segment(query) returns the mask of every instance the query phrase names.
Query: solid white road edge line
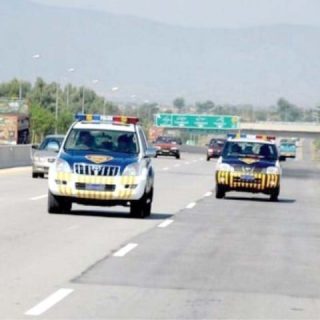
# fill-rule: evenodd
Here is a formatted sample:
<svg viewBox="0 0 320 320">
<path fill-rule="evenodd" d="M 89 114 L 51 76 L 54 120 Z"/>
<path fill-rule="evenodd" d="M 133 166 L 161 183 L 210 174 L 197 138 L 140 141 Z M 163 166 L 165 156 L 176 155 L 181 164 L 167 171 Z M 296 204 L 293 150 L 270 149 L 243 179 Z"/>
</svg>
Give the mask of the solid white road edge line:
<svg viewBox="0 0 320 320">
<path fill-rule="evenodd" d="M 169 225 L 175 221 L 171 219 L 167 219 L 165 220 L 160 224 L 157 226 L 160 228 L 164 228 L 168 226 Z"/>
<path fill-rule="evenodd" d="M 125 255 L 139 245 L 134 243 L 130 243 L 128 244 L 113 254 L 113 256 L 117 257 L 121 257 L 125 256 Z"/>
<path fill-rule="evenodd" d="M 44 195 L 38 196 L 31 198 L 29 199 L 33 201 L 34 201 L 42 199 L 48 197 L 48 195 L 46 194 Z"/>
<path fill-rule="evenodd" d="M 185 207 L 188 209 L 192 209 L 196 204 L 197 203 L 193 202 L 189 204 Z"/>
<path fill-rule="evenodd" d="M 34 316 L 38 316 L 42 314 L 66 297 L 74 291 L 73 289 L 61 288 L 47 298 L 31 309 L 26 312 L 25 315 Z"/>
<path fill-rule="evenodd" d="M 204 194 L 204 197 L 210 197 L 212 194 L 212 192 L 208 192 Z"/>
</svg>

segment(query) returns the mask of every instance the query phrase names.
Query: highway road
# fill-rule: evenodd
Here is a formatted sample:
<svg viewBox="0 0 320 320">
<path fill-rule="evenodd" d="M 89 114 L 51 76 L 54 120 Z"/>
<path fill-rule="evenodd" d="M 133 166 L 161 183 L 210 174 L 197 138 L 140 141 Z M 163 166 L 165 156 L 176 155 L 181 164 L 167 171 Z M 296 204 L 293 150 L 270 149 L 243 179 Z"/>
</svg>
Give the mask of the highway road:
<svg viewBox="0 0 320 320">
<path fill-rule="evenodd" d="M 151 217 L 143 220 L 128 218 L 128 209 L 74 206 L 72 214 L 47 215 L 47 179 L 31 179 L 31 168 L 0 170 L 0 319 L 7 319 L 200 319 L 211 318 L 262 319 L 314 319 L 320 316 L 320 164 L 311 160 L 310 141 L 305 141 L 299 150 L 298 159 L 283 162 L 283 175 L 279 202 L 270 202 L 267 196 L 259 194 L 229 193 L 225 199 L 217 200 L 212 193 L 214 189 L 214 172 L 215 160 L 207 162 L 204 155 L 183 153 L 181 161 L 171 158 L 158 158 L 153 160 L 156 173 L 154 204 Z"/>
</svg>

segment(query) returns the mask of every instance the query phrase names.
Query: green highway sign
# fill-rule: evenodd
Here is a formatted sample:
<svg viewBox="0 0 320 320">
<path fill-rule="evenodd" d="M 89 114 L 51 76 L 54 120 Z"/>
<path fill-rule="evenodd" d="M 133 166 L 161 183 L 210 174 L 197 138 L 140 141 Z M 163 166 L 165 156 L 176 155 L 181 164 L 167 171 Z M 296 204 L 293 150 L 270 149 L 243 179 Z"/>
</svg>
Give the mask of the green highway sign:
<svg viewBox="0 0 320 320">
<path fill-rule="evenodd" d="M 160 114 L 156 114 L 155 119 L 155 124 L 157 127 L 174 128 L 196 129 L 205 130 L 223 130 L 240 129 L 240 119 L 238 116 L 222 115 L 208 115 L 186 114 L 176 114 L 162 113 Z"/>
</svg>

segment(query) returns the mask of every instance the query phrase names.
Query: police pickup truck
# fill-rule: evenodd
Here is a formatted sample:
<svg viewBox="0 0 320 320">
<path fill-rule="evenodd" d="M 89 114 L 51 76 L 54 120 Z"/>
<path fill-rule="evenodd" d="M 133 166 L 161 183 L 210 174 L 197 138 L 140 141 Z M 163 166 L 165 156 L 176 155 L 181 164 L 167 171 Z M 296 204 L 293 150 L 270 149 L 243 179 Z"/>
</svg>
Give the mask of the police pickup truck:
<svg viewBox="0 0 320 320">
<path fill-rule="evenodd" d="M 48 181 L 48 213 L 55 213 L 70 212 L 73 202 L 85 205 L 111 206 L 120 205 L 130 207 L 130 215 L 136 217 L 143 218 L 150 215 L 153 197 L 154 173 L 150 159 L 155 156 L 155 149 L 149 148 L 144 131 L 138 124 L 138 119 L 134 117 L 116 116 L 107 116 L 83 114 L 78 114 L 75 121 L 68 131 L 54 164 L 50 167 Z"/>
</svg>

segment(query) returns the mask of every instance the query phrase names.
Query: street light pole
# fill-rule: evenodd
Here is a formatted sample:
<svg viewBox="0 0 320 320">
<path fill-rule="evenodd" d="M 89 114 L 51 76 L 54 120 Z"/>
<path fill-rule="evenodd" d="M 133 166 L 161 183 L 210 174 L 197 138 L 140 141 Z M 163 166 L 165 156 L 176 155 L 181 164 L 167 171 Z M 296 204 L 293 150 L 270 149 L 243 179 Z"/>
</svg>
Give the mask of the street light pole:
<svg viewBox="0 0 320 320">
<path fill-rule="evenodd" d="M 21 65 L 20 67 L 20 71 L 19 86 L 19 104 L 21 107 L 22 99 L 23 92 L 22 87 L 22 80 L 21 69 Z M 35 59 L 39 59 L 41 57 L 39 53 L 37 53 L 31 56 L 33 57 L 31 58 Z"/>
<path fill-rule="evenodd" d="M 58 81 L 56 84 L 56 94 L 55 109 L 55 134 L 57 134 L 58 128 Z"/>
<path fill-rule="evenodd" d="M 67 85 L 67 109 L 69 109 L 69 100 L 70 90 L 70 86 L 68 82 Z M 68 67 L 67 72 L 71 73 L 75 71 L 75 69 L 73 68 L 69 68 Z"/>
<path fill-rule="evenodd" d="M 84 100 L 85 92 L 85 88 L 83 85 L 82 94 L 82 113 L 84 113 Z"/>
</svg>

